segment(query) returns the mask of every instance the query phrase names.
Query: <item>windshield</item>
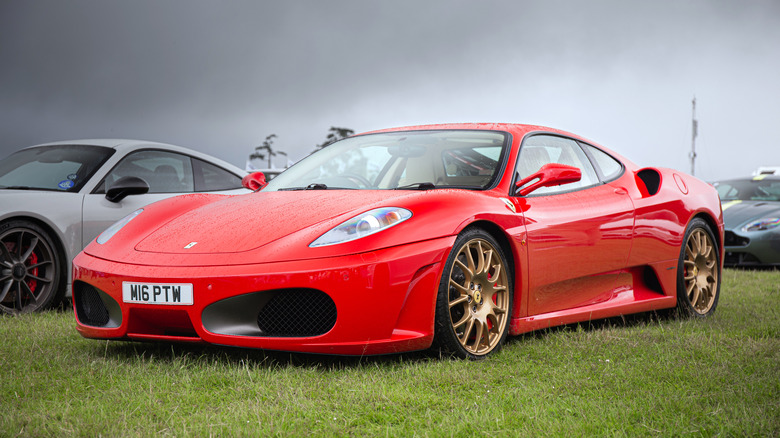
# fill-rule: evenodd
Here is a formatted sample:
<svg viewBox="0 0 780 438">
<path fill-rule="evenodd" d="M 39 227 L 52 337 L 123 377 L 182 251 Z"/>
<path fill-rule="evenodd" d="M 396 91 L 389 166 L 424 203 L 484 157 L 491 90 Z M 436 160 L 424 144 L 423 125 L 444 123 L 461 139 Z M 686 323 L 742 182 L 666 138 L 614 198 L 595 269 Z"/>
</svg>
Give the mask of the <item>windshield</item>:
<svg viewBox="0 0 780 438">
<path fill-rule="evenodd" d="M 780 180 L 776 179 L 746 179 L 742 180 L 732 180 L 713 183 L 722 201 L 737 200 L 776 201 L 780 201 Z"/>
<path fill-rule="evenodd" d="M 307 157 L 272 180 L 263 191 L 317 189 L 430 189 L 443 187 L 450 188 L 486 189 L 496 181 L 505 152 L 507 135 L 502 132 L 443 130 L 439 131 L 412 131 L 371 134 L 353 137 L 335 143 Z"/>
<path fill-rule="evenodd" d="M 0 189 L 43 190 L 77 192 L 100 166 L 114 153 L 114 149 L 98 146 L 76 145 L 54 145 L 30 148 L 21 150 L 0 161 Z"/>
</svg>

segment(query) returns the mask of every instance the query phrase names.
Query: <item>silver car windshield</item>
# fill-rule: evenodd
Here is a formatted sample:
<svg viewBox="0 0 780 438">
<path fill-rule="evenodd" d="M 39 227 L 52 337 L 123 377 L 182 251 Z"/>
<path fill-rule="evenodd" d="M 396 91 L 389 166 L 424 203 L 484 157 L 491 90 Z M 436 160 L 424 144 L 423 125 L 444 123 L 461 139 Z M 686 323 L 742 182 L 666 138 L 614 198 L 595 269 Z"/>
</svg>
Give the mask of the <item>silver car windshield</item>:
<svg viewBox="0 0 780 438">
<path fill-rule="evenodd" d="M 302 160 L 271 181 L 263 191 L 319 189 L 412 189 L 423 190 L 439 188 L 487 189 L 497 181 L 506 152 L 508 135 L 503 132 L 458 130 L 440 130 L 436 131 L 407 131 L 362 135 L 339 141 L 320 150 Z"/>
<path fill-rule="evenodd" d="M 89 145 L 52 145 L 23 149 L 3 159 L 0 163 L 0 189 L 39 190 L 46 190 L 72 192 L 77 192 L 103 163 L 115 152 L 112 148 Z"/>
</svg>

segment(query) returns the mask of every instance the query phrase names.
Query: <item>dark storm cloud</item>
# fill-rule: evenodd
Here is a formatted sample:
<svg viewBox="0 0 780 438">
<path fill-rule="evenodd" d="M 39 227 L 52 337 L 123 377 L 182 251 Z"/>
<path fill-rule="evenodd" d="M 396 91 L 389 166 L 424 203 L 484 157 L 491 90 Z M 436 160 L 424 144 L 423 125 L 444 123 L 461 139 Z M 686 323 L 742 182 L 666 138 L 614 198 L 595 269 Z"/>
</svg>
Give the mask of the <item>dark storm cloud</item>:
<svg viewBox="0 0 780 438">
<path fill-rule="evenodd" d="M 14 64 L 3 71 L 2 79 L 21 84 L 36 84 L 11 90 L 11 97 L 18 103 L 49 98 L 97 110 L 110 106 L 119 111 L 148 106 L 150 102 L 163 109 L 206 102 L 227 103 L 242 107 L 271 102 L 280 109 L 295 108 L 294 100 L 303 96 L 314 101 L 347 97 L 381 86 L 394 87 L 418 75 L 464 69 L 462 57 L 492 32 L 489 21 L 500 22 L 501 16 L 498 10 L 487 10 L 480 14 L 468 14 L 468 2 L 446 3 L 446 7 L 412 7 L 414 3 L 326 2 L 215 3 L 129 2 L 100 2 L 79 3 L 65 2 L 41 3 L 21 3 L 17 10 L 4 13 L 3 39 L 12 41 Z"/>
<path fill-rule="evenodd" d="M 397 125 L 450 121 L 510 121 L 548 124 L 586 134 L 644 163 L 688 169 L 686 155 L 690 145 L 690 101 L 695 92 L 699 98 L 701 162 L 714 177 L 733 168 L 725 158 L 734 142 L 756 144 L 751 154 L 760 154 L 761 133 L 737 136 L 724 128 L 727 122 L 762 130 L 767 121 L 777 121 L 780 97 L 777 82 L 780 3 L 772 1 L 743 2 L 711 1 L 669 2 L 580 1 L 291 1 L 287 2 L 137 1 L 82 1 L 6 1 L 0 4 L 0 130 L 3 155 L 23 145 L 75 137 L 134 137 L 177 143 L 212 153 L 240 165 L 253 148 L 269 133 L 278 133 L 277 145 L 299 158 L 323 139 L 330 125 L 346 126 L 359 131 Z M 761 164 L 780 164 L 779 152 L 764 151 L 776 163 L 745 161 L 743 173 Z"/>
</svg>

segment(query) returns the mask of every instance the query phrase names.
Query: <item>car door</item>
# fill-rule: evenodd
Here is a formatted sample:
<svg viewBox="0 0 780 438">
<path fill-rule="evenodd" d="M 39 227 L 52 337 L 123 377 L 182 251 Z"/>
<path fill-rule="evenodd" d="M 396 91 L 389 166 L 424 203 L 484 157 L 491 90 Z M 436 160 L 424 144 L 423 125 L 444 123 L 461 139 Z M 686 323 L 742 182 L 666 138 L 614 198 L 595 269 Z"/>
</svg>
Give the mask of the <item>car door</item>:
<svg viewBox="0 0 780 438">
<path fill-rule="evenodd" d="M 561 163 L 579 168 L 582 174 L 581 181 L 560 186 L 540 188 L 518 201 L 524 204 L 528 250 L 528 308 L 531 315 L 553 312 L 605 301 L 611 297 L 619 272 L 627 262 L 632 242 L 633 206 L 626 192 L 603 183 L 588 156 L 577 142 L 571 139 L 552 135 L 535 135 L 525 140 L 520 151 L 516 168 L 518 180 L 530 175 L 546 163 Z"/>
<path fill-rule="evenodd" d="M 106 174 L 103 180 L 92 193 L 86 195 L 83 204 L 83 247 L 109 226 L 126 215 L 153 202 L 174 196 L 199 191 L 211 191 L 223 193 L 245 192 L 241 187 L 241 178 L 219 167 L 196 158 L 174 152 L 150 149 L 131 152 Z M 119 179 L 126 176 L 136 176 L 146 181 L 150 188 L 148 193 L 139 195 L 130 195 L 118 202 L 108 201 L 105 196 L 106 190 Z"/>
</svg>

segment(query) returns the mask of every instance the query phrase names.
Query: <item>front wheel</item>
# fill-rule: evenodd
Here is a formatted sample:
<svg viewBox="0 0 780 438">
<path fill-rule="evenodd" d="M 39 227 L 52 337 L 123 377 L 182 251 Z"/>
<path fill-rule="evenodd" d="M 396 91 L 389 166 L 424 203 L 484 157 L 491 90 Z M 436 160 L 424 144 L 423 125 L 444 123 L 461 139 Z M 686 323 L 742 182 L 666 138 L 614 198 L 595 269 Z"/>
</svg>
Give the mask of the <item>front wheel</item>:
<svg viewBox="0 0 780 438">
<path fill-rule="evenodd" d="M 712 231 L 704 220 L 697 218 L 691 222 L 686 231 L 681 250 L 678 267 L 677 302 L 677 311 L 681 316 L 704 317 L 711 315 L 715 310 L 719 299 L 721 267 L 719 249 Z"/>
<path fill-rule="evenodd" d="M 480 229 L 470 229 L 461 234 L 457 239 L 448 258 L 439 288 L 437 298 L 435 322 L 435 344 L 443 350 L 461 358 L 480 359 L 500 349 L 507 335 L 512 303 L 512 273 L 500 245 L 491 235 Z"/>
<path fill-rule="evenodd" d="M 62 300 L 65 290 L 65 281 L 61 258 L 53 242 L 45 230 L 33 223 L 21 220 L 12 220 L 0 224 L 0 312 L 13 314 L 39 311 L 57 304 Z"/>
</svg>

